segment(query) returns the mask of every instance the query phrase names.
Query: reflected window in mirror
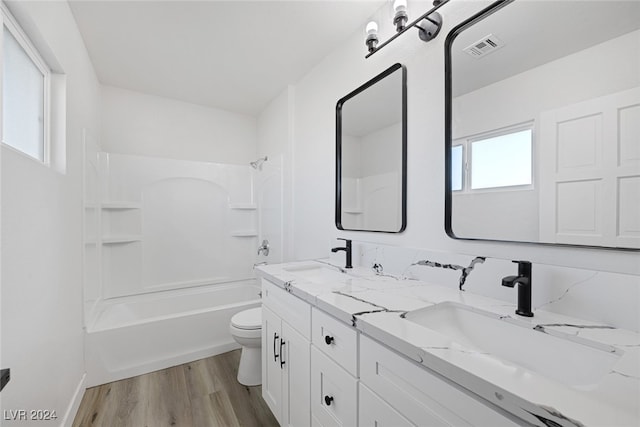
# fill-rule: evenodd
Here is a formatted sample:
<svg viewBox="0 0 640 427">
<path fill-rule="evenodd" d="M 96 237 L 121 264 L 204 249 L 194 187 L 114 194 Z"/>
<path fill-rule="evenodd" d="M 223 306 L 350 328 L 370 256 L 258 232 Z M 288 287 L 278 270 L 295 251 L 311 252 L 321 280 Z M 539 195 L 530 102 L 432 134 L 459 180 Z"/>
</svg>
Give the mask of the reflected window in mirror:
<svg viewBox="0 0 640 427">
<path fill-rule="evenodd" d="M 456 192 L 529 190 L 533 190 L 532 164 L 533 132 L 531 123 L 523 126 L 514 127 L 480 135 L 475 135 L 453 141 L 451 149 L 451 169 L 452 191 Z"/>
<path fill-rule="evenodd" d="M 336 201 L 335 222 L 338 229 L 345 230 L 387 232 L 392 233 L 404 231 L 406 223 L 406 68 L 400 64 L 395 64 L 339 100 L 336 107 Z"/>
<path fill-rule="evenodd" d="M 640 1 L 614 1 L 542 2 L 508 0 L 497 2 L 453 29 L 445 41 L 446 133 L 446 173 L 445 226 L 449 236 L 463 239 L 537 243 L 638 250 L 640 246 L 640 89 Z M 539 22 L 544 22 L 544 31 L 540 32 Z"/>
</svg>

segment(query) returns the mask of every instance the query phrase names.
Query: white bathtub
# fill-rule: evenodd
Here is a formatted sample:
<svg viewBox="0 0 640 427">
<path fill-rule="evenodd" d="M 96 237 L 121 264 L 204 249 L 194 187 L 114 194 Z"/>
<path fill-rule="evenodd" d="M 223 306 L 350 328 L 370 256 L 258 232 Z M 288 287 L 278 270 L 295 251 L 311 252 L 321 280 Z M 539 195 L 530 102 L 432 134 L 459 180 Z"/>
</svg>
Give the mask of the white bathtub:
<svg viewBox="0 0 640 427">
<path fill-rule="evenodd" d="M 96 316 L 86 329 L 85 350 L 87 377 L 87 387 L 93 386 L 134 376 L 222 353 L 239 347 L 230 334 L 229 329 L 230 318 L 236 313 L 245 309 L 259 306 L 261 302 L 259 295 L 260 287 L 254 280 L 224 284 L 220 284 L 188 289 L 114 299 L 103 302 L 96 310 Z"/>
</svg>

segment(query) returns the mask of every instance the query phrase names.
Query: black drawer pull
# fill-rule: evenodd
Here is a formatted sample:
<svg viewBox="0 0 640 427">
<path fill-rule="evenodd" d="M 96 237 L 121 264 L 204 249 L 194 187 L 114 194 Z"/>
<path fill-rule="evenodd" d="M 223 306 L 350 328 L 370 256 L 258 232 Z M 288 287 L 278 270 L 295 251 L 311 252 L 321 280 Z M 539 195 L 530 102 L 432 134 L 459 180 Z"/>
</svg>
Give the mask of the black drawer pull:
<svg viewBox="0 0 640 427">
<path fill-rule="evenodd" d="M 335 341 L 334 337 L 327 335 L 324 338 L 326 344 L 329 345 L 330 345 L 335 342 Z"/>
<path fill-rule="evenodd" d="M 274 361 L 278 361 L 277 360 L 279 356 L 276 352 L 276 348 L 277 344 L 276 344 L 278 337 L 277 333 L 274 333 L 273 345 Z"/>
<path fill-rule="evenodd" d="M 285 363 L 284 356 L 282 347 L 285 345 L 285 341 L 281 339 L 280 340 L 280 366 L 282 370 Z"/>
<path fill-rule="evenodd" d="M 333 396 L 324 396 L 324 401 L 327 406 L 330 406 L 333 400 L 334 400 Z"/>
</svg>

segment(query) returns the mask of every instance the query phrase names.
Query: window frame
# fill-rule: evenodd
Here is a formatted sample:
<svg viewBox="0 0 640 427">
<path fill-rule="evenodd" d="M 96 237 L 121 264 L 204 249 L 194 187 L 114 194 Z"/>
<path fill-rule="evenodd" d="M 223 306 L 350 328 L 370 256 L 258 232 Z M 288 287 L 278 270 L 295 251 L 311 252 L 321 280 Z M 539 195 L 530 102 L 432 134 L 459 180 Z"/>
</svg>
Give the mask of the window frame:
<svg viewBox="0 0 640 427">
<path fill-rule="evenodd" d="M 452 142 L 450 149 L 451 151 L 451 163 L 453 160 L 453 149 L 457 147 L 461 147 L 461 154 L 460 158 L 461 162 L 460 169 L 460 189 L 454 189 L 453 186 L 454 179 L 453 174 L 457 168 L 455 168 L 452 162 L 450 171 L 451 171 L 451 191 L 454 193 L 459 194 L 465 191 L 466 182 L 467 182 L 466 172 L 467 167 L 466 154 L 467 151 L 466 144 L 462 139 Z"/>
<path fill-rule="evenodd" d="M 33 156 L 16 147 L 4 142 L 4 134 L 0 142 L 2 146 L 10 149 L 24 156 L 48 167 L 51 167 L 51 91 L 52 71 L 28 36 L 13 16 L 4 3 L 0 1 L 0 22 L 3 32 L 5 27 L 8 30 L 36 67 L 43 74 L 43 158 L 41 159 Z M 2 45 L 0 52 L 3 52 L 4 42 L 4 36 L 0 34 L 0 41 Z M 0 69 L 0 78 L 2 75 L 2 69 Z M 0 85 L 2 84 L 2 80 L 0 80 Z"/>
<path fill-rule="evenodd" d="M 532 120 L 526 122 L 508 126 L 455 139 L 451 143 L 450 150 L 458 146 L 462 146 L 462 188 L 459 190 L 450 189 L 453 195 L 460 194 L 472 194 L 515 191 L 535 190 L 535 141 L 536 137 L 535 122 Z M 483 141 L 488 139 L 524 131 L 529 129 L 531 133 L 530 159 L 531 157 L 531 183 L 514 185 L 473 189 L 471 186 L 471 178 L 473 163 L 471 146 L 475 142 Z M 449 172 L 453 173 L 454 168 L 452 164 Z M 453 176 L 449 178 L 453 181 Z"/>
</svg>

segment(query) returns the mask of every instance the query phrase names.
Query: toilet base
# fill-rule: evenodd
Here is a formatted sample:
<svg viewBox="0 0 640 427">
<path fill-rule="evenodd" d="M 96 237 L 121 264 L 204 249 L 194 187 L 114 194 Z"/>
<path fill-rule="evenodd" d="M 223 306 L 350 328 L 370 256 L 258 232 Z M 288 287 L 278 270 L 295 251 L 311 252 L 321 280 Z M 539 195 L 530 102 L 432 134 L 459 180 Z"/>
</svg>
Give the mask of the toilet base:
<svg viewBox="0 0 640 427">
<path fill-rule="evenodd" d="M 240 384 L 247 386 L 254 386 L 261 385 L 262 379 L 261 347 L 249 347 L 243 346 L 239 365 L 237 379 Z"/>
</svg>

